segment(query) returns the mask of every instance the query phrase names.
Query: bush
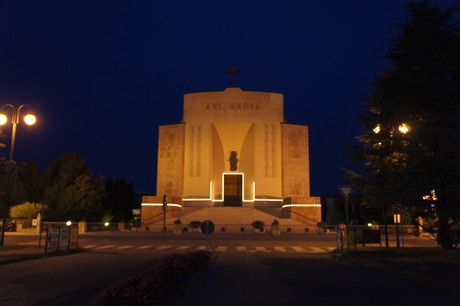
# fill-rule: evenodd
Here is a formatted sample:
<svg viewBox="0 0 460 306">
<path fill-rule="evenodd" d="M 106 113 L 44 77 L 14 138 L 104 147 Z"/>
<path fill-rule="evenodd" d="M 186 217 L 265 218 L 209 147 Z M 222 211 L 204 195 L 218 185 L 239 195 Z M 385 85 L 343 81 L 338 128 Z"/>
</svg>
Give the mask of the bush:
<svg viewBox="0 0 460 306">
<path fill-rule="evenodd" d="M 257 220 L 251 223 L 251 225 L 252 225 L 254 229 L 260 229 L 260 230 L 264 229 L 265 225 L 264 222 L 260 221 L 261 220 Z"/>
<path fill-rule="evenodd" d="M 177 254 L 166 257 L 148 271 L 144 273 L 121 281 L 112 286 L 101 293 L 98 298 L 97 305 L 167 305 L 173 298 L 178 290 L 184 283 L 186 279 L 204 267 L 210 257 L 210 252 L 200 251 L 198 252 L 191 252 L 184 254 Z"/>
<path fill-rule="evenodd" d="M 36 218 L 39 213 L 43 211 L 46 207 L 42 204 L 40 203 L 28 202 L 24 202 L 24 203 L 10 207 L 10 217 L 13 219 L 24 219 L 23 223 L 27 225 L 28 226 L 32 223 L 32 219 Z"/>
<path fill-rule="evenodd" d="M 195 229 L 200 227 L 201 226 L 201 222 L 199 221 L 193 220 L 195 221 L 192 221 L 187 225 L 191 228 L 195 228 Z"/>
</svg>

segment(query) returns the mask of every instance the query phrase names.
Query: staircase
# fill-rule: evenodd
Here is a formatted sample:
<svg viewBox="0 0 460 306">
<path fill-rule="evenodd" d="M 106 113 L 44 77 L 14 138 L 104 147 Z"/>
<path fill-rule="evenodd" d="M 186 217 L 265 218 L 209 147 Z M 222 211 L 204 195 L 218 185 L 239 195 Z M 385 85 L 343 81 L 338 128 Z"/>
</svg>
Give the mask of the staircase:
<svg viewBox="0 0 460 306">
<path fill-rule="evenodd" d="M 179 218 L 170 218 L 166 220 L 166 224 L 171 227 L 176 219 L 180 219 L 185 228 L 191 221 L 201 221 L 210 220 L 216 225 L 216 231 L 226 231 L 233 232 L 248 231 L 252 230 L 251 222 L 259 220 L 265 223 L 266 230 L 270 230 L 271 225 L 275 219 L 279 222 L 279 226 L 282 231 L 300 232 L 311 231 L 315 229 L 307 229 L 306 225 L 288 218 L 279 218 L 254 208 L 234 207 L 218 207 L 194 208 L 182 208 L 181 215 Z"/>
</svg>

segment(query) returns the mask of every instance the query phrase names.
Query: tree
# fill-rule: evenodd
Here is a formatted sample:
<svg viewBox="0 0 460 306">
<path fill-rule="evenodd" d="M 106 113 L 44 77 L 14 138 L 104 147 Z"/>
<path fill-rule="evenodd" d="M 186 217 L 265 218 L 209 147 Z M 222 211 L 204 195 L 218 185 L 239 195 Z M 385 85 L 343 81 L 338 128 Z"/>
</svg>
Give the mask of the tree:
<svg viewBox="0 0 460 306">
<path fill-rule="evenodd" d="M 414 218 L 427 208 L 420 199 L 431 190 L 435 189 L 439 198 L 436 210 L 431 212 L 438 217 L 432 229 L 436 233 L 436 238 L 442 247 L 447 248 L 452 246 L 452 230 L 460 219 L 460 123 L 458 116 L 460 112 L 460 23 L 455 18 L 460 9 L 460 5 L 444 10 L 427 0 L 419 2 L 407 2 L 406 7 L 409 17 L 407 23 L 398 26 L 399 33 L 392 41 L 392 47 L 385 56 L 391 66 L 374 80 L 371 89 L 371 94 L 367 101 L 368 111 L 358 118 L 366 133 L 357 137 L 360 144 L 352 148 L 351 155 L 366 166 L 364 172 L 358 175 L 349 172 L 355 184 L 359 186 L 366 195 L 368 203 L 381 207 L 386 219 L 390 205 L 396 208 L 415 211 Z"/>
<path fill-rule="evenodd" d="M 116 221 L 127 221 L 132 218 L 132 210 L 134 206 L 134 185 L 125 178 L 120 179 L 115 181 L 110 178 L 105 182 L 106 195 L 103 201 L 104 212 L 108 215 L 113 215 Z"/>
<path fill-rule="evenodd" d="M 33 202 L 40 202 L 43 195 L 43 178 L 37 165 L 22 163 L 18 163 L 13 161 L 9 161 L 5 159 L 0 159 L 0 198 L 4 206 L 8 208 L 12 205 L 28 201 Z"/>
<path fill-rule="evenodd" d="M 42 212 L 44 208 L 43 204 L 39 203 L 29 202 L 24 202 L 24 203 L 10 207 L 10 217 L 13 219 L 25 219 L 26 221 L 30 226 L 32 219 L 36 218 L 38 214 Z"/>
<path fill-rule="evenodd" d="M 65 220 L 67 219 L 80 220 L 84 219 L 89 221 L 100 220 L 102 213 L 102 200 L 104 196 L 104 186 L 102 178 L 94 178 L 85 161 L 81 156 L 74 152 L 70 152 L 64 154 L 52 163 L 45 171 L 45 202 L 47 209 L 45 213 L 45 217 L 50 220 Z"/>
</svg>

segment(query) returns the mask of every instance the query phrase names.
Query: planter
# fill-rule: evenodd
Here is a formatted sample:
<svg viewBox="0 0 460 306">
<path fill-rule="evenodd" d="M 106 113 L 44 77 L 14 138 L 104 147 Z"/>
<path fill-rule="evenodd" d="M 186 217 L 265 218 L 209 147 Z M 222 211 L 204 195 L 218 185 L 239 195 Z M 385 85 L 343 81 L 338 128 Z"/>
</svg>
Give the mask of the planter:
<svg viewBox="0 0 460 306">
<path fill-rule="evenodd" d="M 273 236 L 277 236 L 280 235 L 279 222 L 275 219 L 271 225 L 271 232 Z"/>
<path fill-rule="evenodd" d="M 181 235 L 182 233 L 182 225 L 180 224 L 175 224 L 173 230 L 173 234 L 176 235 Z"/>
<path fill-rule="evenodd" d="M 190 226 L 189 231 L 192 233 L 201 233 L 201 229 L 198 227 L 199 228 L 191 227 Z"/>
<path fill-rule="evenodd" d="M 279 228 L 279 225 L 272 225 L 271 228 L 271 232 L 273 236 L 279 236 L 281 232 Z"/>
<path fill-rule="evenodd" d="M 255 221 L 251 223 L 253 224 L 251 224 L 253 228 L 256 233 L 264 233 L 264 229 L 265 225 L 262 221 L 258 220 Z"/>
<path fill-rule="evenodd" d="M 254 228 L 254 231 L 257 233 L 264 233 L 265 231 L 265 229 L 263 228 Z"/>
</svg>

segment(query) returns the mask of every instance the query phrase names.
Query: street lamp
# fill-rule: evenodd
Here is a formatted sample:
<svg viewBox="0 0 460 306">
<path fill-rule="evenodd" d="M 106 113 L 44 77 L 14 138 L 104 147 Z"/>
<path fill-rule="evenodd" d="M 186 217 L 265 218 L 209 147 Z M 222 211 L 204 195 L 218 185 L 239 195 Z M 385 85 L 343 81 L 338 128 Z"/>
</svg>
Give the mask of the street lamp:
<svg viewBox="0 0 460 306">
<path fill-rule="evenodd" d="M 11 108 L 11 122 L 12 126 L 11 141 L 10 152 L 9 161 L 13 161 L 14 148 L 15 142 L 17 124 L 21 123 L 20 122 L 20 116 L 21 110 L 27 106 L 23 104 L 18 106 L 11 104 L 6 104 L 1 108 L 5 108 L 7 107 Z M 28 112 L 23 118 L 24 123 L 28 125 L 34 125 L 36 122 L 36 116 Z M 5 125 L 8 121 L 8 117 L 4 114 L 0 112 L 0 125 Z"/>
<path fill-rule="evenodd" d="M 388 230 L 387 209 L 387 205 L 388 204 L 384 203 L 384 221 L 385 243 L 387 249 L 388 247 Z M 402 134 L 407 134 L 411 129 L 409 125 L 405 123 L 402 123 L 398 125 L 398 131 Z M 399 215 L 398 213 L 396 219 L 396 214 L 395 217 L 396 230 L 397 240 L 397 245 L 398 249 L 400 247 L 399 234 L 399 228 L 398 226 L 400 222 Z M 389 130 L 390 145 L 392 152 L 393 150 L 393 142 L 394 130 L 395 130 L 392 126 Z M 379 134 L 383 130 L 381 125 L 377 124 L 373 129 L 374 134 Z M 382 146 L 382 142 L 378 142 L 378 146 Z"/>
</svg>

